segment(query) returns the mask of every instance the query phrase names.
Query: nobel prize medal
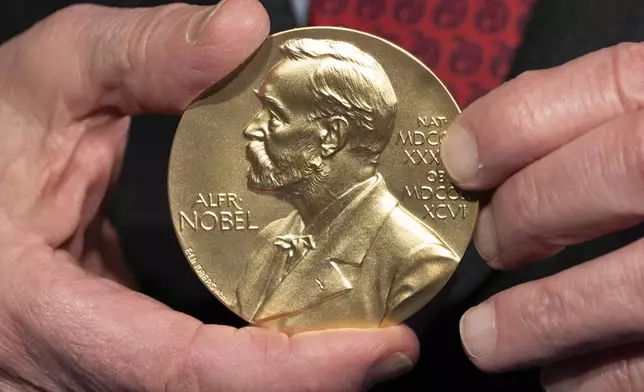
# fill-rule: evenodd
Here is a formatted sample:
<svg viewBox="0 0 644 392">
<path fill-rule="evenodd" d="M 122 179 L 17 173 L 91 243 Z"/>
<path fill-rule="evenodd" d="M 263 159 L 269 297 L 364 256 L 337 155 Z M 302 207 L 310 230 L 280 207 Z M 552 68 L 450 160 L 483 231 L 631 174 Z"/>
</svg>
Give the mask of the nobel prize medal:
<svg viewBox="0 0 644 392">
<path fill-rule="evenodd" d="M 431 301 L 445 286 L 459 265 L 473 233 L 478 204 L 450 183 L 440 160 L 440 145 L 451 122 L 460 110 L 445 86 L 424 64 L 402 49 L 376 36 L 342 28 L 315 27 L 296 29 L 270 36 L 252 58 L 227 78 L 199 97 L 183 114 L 172 147 L 168 182 L 171 213 L 175 230 L 187 261 L 205 286 L 231 310 L 252 324 L 288 333 L 343 327 L 371 328 L 401 323 Z"/>
</svg>

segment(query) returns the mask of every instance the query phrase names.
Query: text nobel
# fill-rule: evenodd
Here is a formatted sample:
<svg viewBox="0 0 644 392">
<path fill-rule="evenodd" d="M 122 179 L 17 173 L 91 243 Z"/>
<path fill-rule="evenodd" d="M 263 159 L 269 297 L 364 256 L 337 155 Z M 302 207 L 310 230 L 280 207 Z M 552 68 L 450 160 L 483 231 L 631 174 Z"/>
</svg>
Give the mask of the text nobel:
<svg viewBox="0 0 644 392">
<path fill-rule="evenodd" d="M 193 210 L 188 212 L 184 211 L 179 211 L 179 225 L 180 231 L 188 230 L 201 231 L 232 231 L 259 230 L 258 226 L 252 223 L 252 219 L 251 212 L 243 209 L 240 204 L 242 201 L 235 193 L 199 193 L 192 206 Z"/>
</svg>

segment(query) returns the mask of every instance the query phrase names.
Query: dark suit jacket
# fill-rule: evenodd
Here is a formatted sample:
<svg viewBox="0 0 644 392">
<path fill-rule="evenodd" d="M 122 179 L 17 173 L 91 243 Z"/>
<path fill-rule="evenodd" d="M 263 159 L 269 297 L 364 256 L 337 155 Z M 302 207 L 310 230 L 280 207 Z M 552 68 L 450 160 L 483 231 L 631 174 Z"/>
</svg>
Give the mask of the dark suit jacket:
<svg viewBox="0 0 644 392">
<path fill-rule="evenodd" d="M 116 190 L 111 194 L 109 207 L 111 216 L 121 235 L 123 248 L 143 291 L 176 309 L 192 315 L 206 322 L 242 326 L 246 323 L 224 307 L 205 289 L 186 262 L 173 231 L 168 205 L 166 182 L 168 155 L 179 118 L 172 116 L 142 116 L 135 119 L 120 181 Z M 484 274 L 481 261 L 471 247 L 461 264 L 476 266 L 469 275 L 465 274 L 456 280 L 455 295 L 449 306 L 429 320 L 422 313 L 408 322 L 418 331 L 422 346 L 420 362 L 414 371 L 394 381 L 377 386 L 376 391 L 456 391 L 489 390 L 497 392 L 540 392 L 537 368 L 498 375 L 485 374 L 474 367 L 463 353 L 458 334 L 458 320 L 465 310 L 495 293 L 523 282 L 540 278 L 608 252 L 643 236 L 644 229 L 640 226 L 568 248 L 558 255 L 533 266 L 512 272 Z M 644 0 L 538 0 L 537 5 L 514 63 L 510 78 L 524 71 L 552 67 L 598 49 L 626 41 L 644 41 Z M 2 2 L 0 6 L 0 41 L 6 40 L 56 10 L 77 2 L 72 0 L 20 0 Z M 271 17 L 272 33 L 295 27 L 295 21 L 286 0 L 262 0 Z M 93 2 L 116 6 L 151 6 L 169 3 L 162 0 L 100 0 Z M 193 4 L 211 4 L 215 1 L 195 0 Z"/>
<path fill-rule="evenodd" d="M 457 267 L 459 259 L 428 227 L 401 206 L 396 198 L 390 194 L 381 175 L 377 175 L 348 205 L 315 240 L 316 246 L 299 259 L 276 287 L 271 291 L 270 286 L 288 259 L 286 253 L 273 244 L 278 236 L 300 232 L 303 225 L 297 211 L 273 222 L 260 232 L 257 247 L 250 258 L 246 273 L 237 288 L 238 306 L 244 316 L 256 323 L 290 333 L 315 329 L 360 325 L 366 328 L 398 323 L 422 307 L 419 299 L 433 296 L 441 289 Z"/>
</svg>

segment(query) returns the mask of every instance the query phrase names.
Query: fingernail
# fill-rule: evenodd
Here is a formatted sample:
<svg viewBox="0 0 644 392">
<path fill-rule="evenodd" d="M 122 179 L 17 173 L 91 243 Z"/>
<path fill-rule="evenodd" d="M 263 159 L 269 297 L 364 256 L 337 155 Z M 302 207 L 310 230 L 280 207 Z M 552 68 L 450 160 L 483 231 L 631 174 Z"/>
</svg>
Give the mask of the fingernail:
<svg viewBox="0 0 644 392">
<path fill-rule="evenodd" d="M 476 142 L 470 131 L 463 127 L 457 123 L 453 123 L 447 131 L 441 147 L 440 155 L 445 168 L 453 180 L 459 185 L 464 185 L 473 182 L 482 166 L 479 160 Z"/>
<path fill-rule="evenodd" d="M 463 345 L 468 355 L 473 358 L 477 359 L 482 358 L 491 354 L 495 348 L 497 332 L 496 330 L 494 308 L 491 303 L 483 303 L 465 312 L 460 321 L 460 334 Z"/>
<path fill-rule="evenodd" d="M 551 367 L 541 369 L 540 380 L 541 386 L 545 392 L 574 392 L 580 390 L 581 382 L 578 377 L 565 377 L 558 369 L 556 370 Z"/>
<path fill-rule="evenodd" d="M 368 390 L 378 383 L 398 377 L 408 372 L 413 369 L 414 365 L 413 361 L 403 353 L 397 352 L 374 364 L 370 370 L 366 378 L 366 388 L 363 390 Z"/>
<path fill-rule="evenodd" d="M 481 257 L 492 264 L 496 262 L 500 251 L 499 246 L 498 235 L 492 205 L 487 205 L 479 213 L 478 221 L 475 228 L 474 239 L 474 243 L 477 250 Z"/>
<path fill-rule="evenodd" d="M 200 13 L 195 16 L 189 25 L 186 34 L 186 42 L 193 44 L 197 42 L 208 23 L 226 0 L 222 0 L 213 7 Z"/>
</svg>

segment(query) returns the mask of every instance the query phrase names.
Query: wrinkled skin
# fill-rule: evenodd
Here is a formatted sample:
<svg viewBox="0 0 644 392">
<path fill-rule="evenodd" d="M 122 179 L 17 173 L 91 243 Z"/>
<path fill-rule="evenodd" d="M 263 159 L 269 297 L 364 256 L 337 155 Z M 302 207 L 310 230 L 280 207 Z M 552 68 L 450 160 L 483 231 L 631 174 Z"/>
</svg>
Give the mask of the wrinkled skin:
<svg viewBox="0 0 644 392">
<path fill-rule="evenodd" d="M 0 391 L 353 391 L 409 370 L 418 357 L 418 343 L 413 333 L 405 327 L 373 330 L 341 330 L 297 335 L 292 337 L 250 327 L 239 329 L 201 323 L 131 289 L 133 283 L 118 253 L 118 239 L 100 209 L 105 194 L 117 178 L 131 116 L 140 113 L 180 113 L 192 99 L 243 61 L 260 45 L 270 28 L 265 10 L 254 0 L 227 0 L 209 20 L 210 9 L 179 4 L 150 9 L 116 9 L 83 5 L 62 10 L 0 47 L 0 291 Z"/>
<path fill-rule="evenodd" d="M 504 270 L 521 267 L 557 253 L 564 247 L 637 225 L 644 219 L 644 43 L 627 43 L 595 52 L 556 68 L 526 73 L 480 99 L 465 110 L 448 132 L 441 153 L 450 177 L 464 189 L 492 191 L 491 202 L 481 209 L 474 241 L 480 253 L 493 268 Z M 542 381 L 548 392 L 644 391 L 644 238 L 625 247 L 550 277 L 521 285 L 495 295 L 481 305 L 467 312 L 461 322 L 461 334 L 464 345 L 473 362 L 484 371 L 498 372 L 531 366 L 544 366 Z"/>
</svg>

